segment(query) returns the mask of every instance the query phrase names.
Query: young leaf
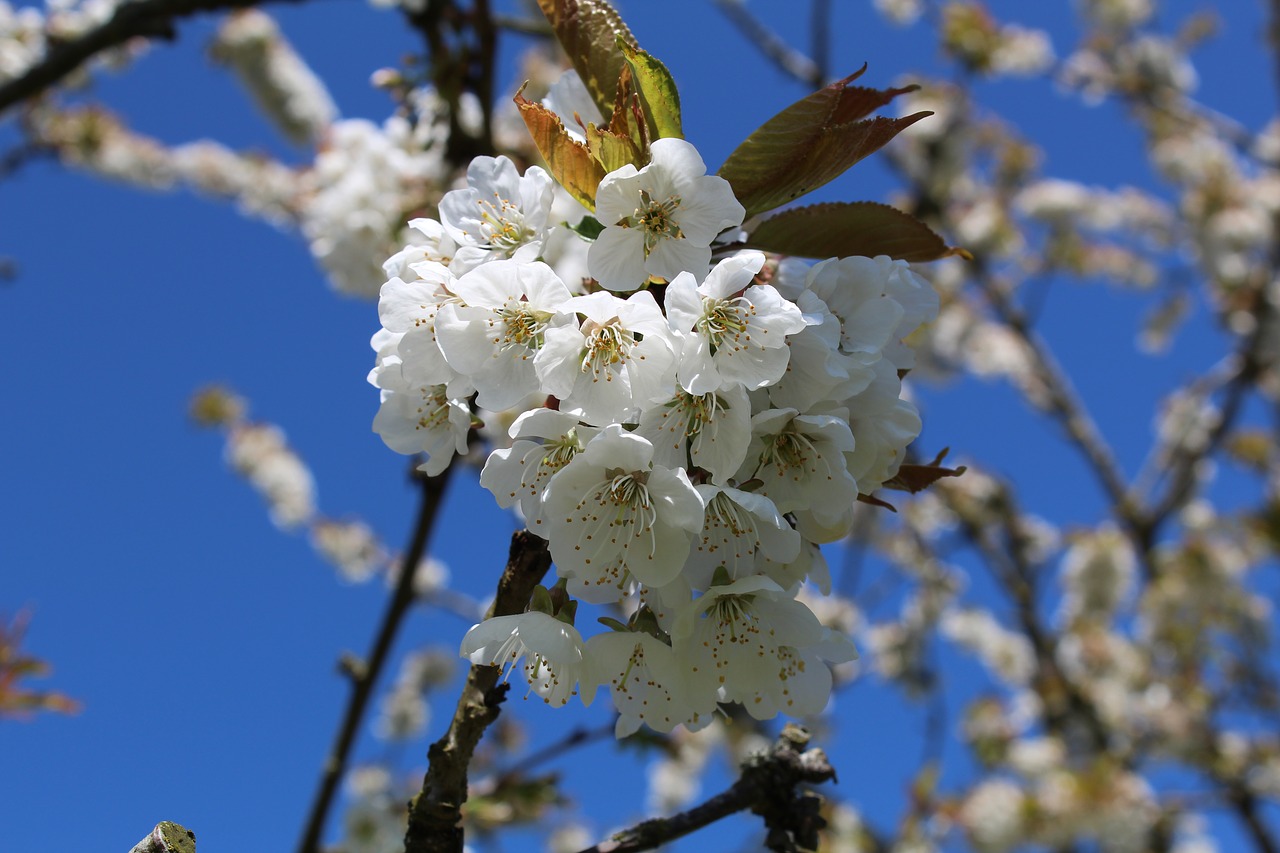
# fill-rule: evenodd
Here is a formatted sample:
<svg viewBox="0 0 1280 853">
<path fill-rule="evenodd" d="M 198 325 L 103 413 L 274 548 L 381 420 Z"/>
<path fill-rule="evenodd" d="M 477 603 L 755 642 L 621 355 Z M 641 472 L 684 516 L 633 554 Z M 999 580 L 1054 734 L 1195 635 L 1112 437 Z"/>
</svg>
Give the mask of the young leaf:
<svg viewBox="0 0 1280 853">
<path fill-rule="evenodd" d="M 617 82 L 626 62 L 617 45 L 618 40 L 633 48 L 638 47 L 635 39 L 617 11 L 605 0 L 538 0 L 538 5 L 550 23 L 562 47 L 603 114 L 608 114 L 613 105 Z"/>
<path fill-rule="evenodd" d="M 529 101 L 518 91 L 514 100 L 551 175 L 578 201 L 590 210 L 594 210 L 595 193 L 605 174 L 604 168 L 587 147 L 570 137 L 557 116 L 541 104 Z"/>
<path fill-rule="evenodd" d="M 601 164 L 606 172 L 612 172 L 628 164 L 633 164 L 639 167 L 643 165 L 643 155 L 628 136 L 624 134 L 616 134 L 607 128 L 602 129 L 591 123 L 587 129 L 588 142 L 592 153 Z"/>
<path fill-rule="evenodd" d="M 594 241 L 604 229 L 605 226 L 594 217 L 589 215 L 583 217 L 577 225 L 573 224 L 565 223 L 570 229 L 588 241 Z"/>
<path fill-rule="evenodd" d="M 679 96 L 674 80 L 664 64 L 646 52 L 619 39 L 618 44 L 630 69 L 636 89 L 644 105 L 645 114 L 648 119 L 651 138 L 683 138 Z"/>
<path fill-rule="evenodd" d="M 640 99 L 634 90 L 632 74 L 629 67 L 624 66 L 619 78 L 612 112 L 607 124 L 603 128 L 590 123 L 587 129 L 588 148 L 608 173 L 630 164 L 640 168 L 649 161 L 649 134 Z"/>
<path fill-rule="evenodd" d="M 948 247 L 941 237 L 919 220 L 890 206 L 873 202 L 832 202 L 785 210 L 758 224 L 746 241 L 747 247 L 788 255 L 816 258 L 887 255 L 892 258 L 918 262 L 934 260 L 964 251 Z"/>
<path fill-rule="evenodd" d="M 856 73 L 831 84 L 784 109 L 755 131 L 732 153 L 717 174 L 729 181 L 749 216 L 781 206 L 829 182 L 857 162 L 882 147 L 905 128 L 932 113 L 926 111 L 895 119 L 881 117 L 863 120 L 869 113 L 917 87 L 879 90 L 847 85 L 865 71 L 865 66 Z"/>
</svg>

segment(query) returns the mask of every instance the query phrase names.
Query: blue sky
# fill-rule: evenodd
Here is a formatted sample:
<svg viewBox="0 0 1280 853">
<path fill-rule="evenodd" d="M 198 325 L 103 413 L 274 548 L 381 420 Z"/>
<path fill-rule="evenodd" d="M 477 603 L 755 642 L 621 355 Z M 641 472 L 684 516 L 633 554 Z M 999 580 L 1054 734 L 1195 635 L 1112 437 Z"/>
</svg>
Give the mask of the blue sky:
<svg viewBox="0 0 1280 853">
<path fill-rule="evenodd" d="M 279 850 L 293 846 L 347 691 L 334 666 L 340 652 L 365 650 L 385 598 L 380 584 L 344 585 L 302 539 L 277 532 L 250 488 L 224 468 L 219 437 L 190 426 L 184 413 L 192 390 L 222 380 L 252 400 L 252 416 L 279 423 L 316 475 L 323 512 L 362 517 L 398 548 L 416 511 L 404 461 L 369 430 L 378 397 L 363 379 L 372 361 L 367 338 L 379 326 L 373 304 L 337 297 L 311 261 L 304 242 L 192 195 L 137 193 L 40 162 L 0 185 L 0 254 L 17 260 L 21 274 L 0 296 L 0 612 L 35 611 L 27 646 L 57 668 L 46 684 L 84 701 L 81 715 L 0 724 L 0 850 L 46 849 L 50 831 L 93 849 L 125 851 L 162 818 L 195 828 L 203 850 Z M 1132 338 L 1147 301 L 1069 282 L 1048 291 L 1043 328 L 1132 475 L 1150 438 L 1153 401 L 1218 358 L 1220 342 L 1205 322 L 1194 322 L 1173 353 L 1151 361 L 1135 357 Z M 750 130 L 805 92 L 760 59 L 705 0 L 619 3 L 641 44 L 669 64 L 682 90 L 686 133 L 714 168 Z M 969 382 L 922 394 L 926 453 L 950 444 L 956 456 L 993 462 L 1013 475 L 1035 513 L 1084 524 L 1100 517 L 1099 493 L 1049 425 L 1020 407 L 1008 387 Z M 102 75 L 92 92 L 135 127 L 174 144 L 205 136 L 291 158 L 227 75 L 202 57 L 213 23 L 200 18 L 121 75 Z M 981 84 L 978 95 L 1046 149 L 1045 171 L 1091 184 L 1154 186 L 1137 138 L 1113 103 L 1087 109 L 1040 81 Z M 367 77 L 418 46 L 397 17 L 352 1 L 274 9 L 286 33 L 331 87 L 344 116 L 381 120 L 390 108 Z M 831 746 L 845 795 L 884 825 L 898 818 L 906 777 L 917 761 L 923 713 L 866 679 L 837 701 L 842 734 Z M 1223 12 L 1222 36 L 1196 55 L 1203 100 L 1257 129 L 1274 112 L 1260 3 L 1236 3 Z M 435 550 L 463 589 L 483 597 L 498 575 L 513 523 L 467 475 L 456 480 Z M 939 67 L 925 28 L 890 29 L 862 2 L 834 2 L 833 75 L 870 63 L 867 85 L 888 86 L 908 70 Z M 583 813 L 600 831 L 640 816 L 641 764 L 599 749 L 559 764 Z M 991 2 L 997 17 L 1051 30 L 1060 56 L 1074 45 L 1070 2 Z M 830 186 L 821 198 L 883 198 L 894 186 L 873 157 Z M 456 641 L 467 626 L 448 614 L 418 612 L 397 648 Z M 558 713 L 517 698 L 507 707 L 544 738 L 578 719 L 599 722 L 605 709 Z M 803 45 L 805 17 L 794 2 L 758 2 L 751 8 Z M 437 738 L 454 697 L 443 693 L 428 736 Z M 382 755 L 367 726 L 356 757 Z M 404 767 L 419 766 L 426 744 L 402 757 Z M 970 666 L 956 673 L 973 688 L 982 675 Z M 1193 5 L 1173 1 L 1166 22 Z"/>
</svg>

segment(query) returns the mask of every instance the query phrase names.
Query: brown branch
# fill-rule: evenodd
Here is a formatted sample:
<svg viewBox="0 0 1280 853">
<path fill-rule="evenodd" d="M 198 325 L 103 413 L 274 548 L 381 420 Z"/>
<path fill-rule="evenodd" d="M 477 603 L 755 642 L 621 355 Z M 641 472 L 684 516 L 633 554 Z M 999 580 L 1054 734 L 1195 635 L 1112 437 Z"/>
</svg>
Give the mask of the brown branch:
<svg viewBox="0 0 1280 853">
<path fill-rule="evenodd" d="M 501 668 L 474 664 L 470 669 L 447 733 L 428 750 L 429 765 L 421 790 L 410 803 L 405 845 L 406 853 L 462 853 L 464 838 L 461 809 L 467 798 L 467 774 L 472 755 L 486 729 L 497 719 L 509 685 L 499 683 Z M 490 616 L 517 615 L 524 611 L 536 586 L 550 568 L 551 560 L 546 541 L 525 530 L 513 534 L 507 565 L 499 582 L 497 594 Z"/>
<path fill-rule="evenodd" d="M 1248 393 L 1263 373 L 1265 365 L 1262 353 L 1271 320 L 1264 293 L 1259 293 L 1256 328 L 1237 353 L 1238 368 L 1224 386 L 1223 399 L 1216 422 L 1201 445 L 1193 449 L 1177 448 L 1168 463 L 1169 483 L 1159 501 L 1154 502 L 1141 519 L 1142 529 L 1147 549 L 1153 547 L 1159 529 L 1169 516 L 1186 502 L 1196 481 L 1195 472 L 1198 462 L 1209 457 L 1217 451 L 1237 421 Z"/>
<path fill-rule="evenodd" d="M 15 174 L 23 167 L 29 163 L 41 159 L 53 159 L 57 152 L 52 146 L 36 141 L 29 141 L 16 146 L 0 155 L 0 179 L 5 179 Z"/>
<path fill-rule="evenodd" d="M 1042 621 L 1037 605 L 1037 568 L 1027 556 L 1026 537 L 1021 533 L 1020 512 L 1007 485 L 1000 482 L 998 494 L 989 507 L 997 515 L 1004 534 L 1003 541 L 994 541 L 989 534 L 990 527 L 979 514 L 970 513 L 965 502 L 950 500 L 946 490 L 939 491 L 959 520 L 961 531 L 987 563 L 991 573 L 1014 604 L 1019 626 L 1029 642 L 1035 655 L 1037 674 L 1031 686 L 1040 697 L 1043 704 L 1046 723 L 1049 730 L 1067 736 L 1073 720 L 1082 724 L 1093 749 L 1099 752 L 1108 751 L 1110 741 L 1108 728 L 1088 696 L 1067 675 L 1058 664 L 1055 635 Z"/>
<path fill-rule="evenodd" d="M 258 6 L 264 0 L 137 0 L 119 5 L 108 21 L 78 37 L 52 46 L 43 58 L 20 76 L 0 86 L 0 113 L 18 103 L 39 95 L 78 69 L 95 55 L 140 37 L 170 40 L 176 39 L 175 20 L 199 13 Z M 289 3 L 301 0 L 281 0 Z"/>
<path fill-rule="evenodd" d="M 823 83 L 830 77 L 830 47 L 833 28 L 831 18 L 831 0 L 811 0 L 810 27 L 810 36 L 812 61 L 816 69 L 818 86 Z"/>
<path fill-rule="evenodd" d="M 997 318 L 1014 333 L 1032 356 L 1046 392 L 1047 410 L 1059 420 L 1068 437 L 1089 463 L 1092 471 L 1119 514 L 1126 519 L 1134 517 L 1128 496 L 1128 487 L 1112 452 L 1062 369 L 1043 340 L 1034 332 L 1026 318 L 994 282 L 983 260 L 979 258 L 974 261 L 974 278 Z"/>
<path fill-rule="evenodd" d="M 422 501 L 409 546 L 401 562 L 400 576 L 383 616 L 368 658 L 358 665 L 348 665 L 343 668 L 352 676 L 352 687 L 347 707 L 323 770 L 320 782 L 298 847 L 299 853 L 315 853 L 319 847 L 326 820 L 339 784 L 345 772 L 350 752 L 379 676 L 384 668 L 398 631 L 415 599 L 413 582 L 417 567 L 425 555 L 453 465 L 439 475 L 422 478 Z"/>
<path fill-rule="evenodd" d="M 741 0 L 712 0 L 712 2 L 725 16 L 763 55 L 786 74 L 800 82 L 815 88 L 822 86 L 825 82 L 822 68 L 818 63 L 788 45 L 768 26 L 752 15 Z"/>
<path fill-rule="evenodd" d="M 1233 785 L 1228 792 L 1228 799 L 1244 824 L 1249 836 L 1260 853 L 1280 853 L 1280 847 L 1267 825 L 1263 822 L 1260 812 L 1260 804 L 1257 797 L 1242 785 Z"/>
<path fill-rule="evenodd" d="M 587 849 L 581 853 L 633 853 L 654 848 L 689 834 L 735 813 L 749 809 L 763 818 L 768 831 L 765 846 L 773 851 L 817 850 L 818 832 L 826 823 L 818 814 L 822 799 L 800 787 L 835 780 L 836 774 L 821 749 L 803 750 L 809 739 L 808 732 L 794 724 L 789 724 L 771 750 L 754 755 L 743 763 L 741 776 L 730 788 L 694 808 L 671 817 L 647 820 Z"/>
<path fill-rule="evenodd" d="M 447 107 L 449 128 L 445 144 L 445 158 L 451 164 L 463 166 L 477 156 L 493 155 L 495 151 L 492 134 L 492 117 L 497 31 L 487 0 L 474 0 L 470 10 L 461 9 L 453 0 L 427 0 L 420 10 L 405 10 L 406 19 L 422 36 L 427 48 L 427 67 L 432 84 Z M 478 136 L 463 124 L 463 97 L 466 92 L 475 94 L 481 106 L 482 127 Z"/>
<path fill-rule="evenodd" d="M 607 723 L 591 728 L 580 726 L 573 729 L 566 735 L 523 757 L 493 777 L 489 787 L 499 789 L 516 782 L 541 764 L 559 758 L 572 749 L 614 735 L 617 716 L 613 715 Z"/>
</svg>

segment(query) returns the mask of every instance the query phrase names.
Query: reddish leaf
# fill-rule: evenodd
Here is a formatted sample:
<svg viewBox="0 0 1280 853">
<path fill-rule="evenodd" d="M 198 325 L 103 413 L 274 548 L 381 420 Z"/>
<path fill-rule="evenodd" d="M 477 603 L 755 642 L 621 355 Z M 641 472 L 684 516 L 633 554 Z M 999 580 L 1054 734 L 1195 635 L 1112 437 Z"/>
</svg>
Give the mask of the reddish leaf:
<svg viewBox="0 0 1280 853">
<path fill-rule="evenodd" d="M 902 464 L 897 475 L 884 483 L 884 487 L 915 493 L 922 491 L 941 479 L 947 477 L 960 477 L 967 469 L 962 465 L 954 469 L 941 467 L 940 464 L 950 449 L 945 447 L 932 462 L 922 465 Z"/>
<path fill-rule="evenodd" d="M 570 137 L 557 116 L 542 105 L 525 99 L 521 93 L 517 93 L 514 100 L 550 173 L 573 197 L 590 210 L 594 210 L 595 193 L 605 173 L 600 163 L 586 146 Z"/>
<path fill-rule="evenodd" d="M 872 495 L 858 494 L 857 501 L 882 508 L 897 513 L 896 507 L 886 501 Z"/>
<path fill-rule="evenodd" d="M 43 661 L 22 653 L 20 649 L 28 619 L 27 613 L 19 613 L 10 624 L 0 615 L 0 718 L 21 716 L 32 711 L 43 710 L 71 713 L 81 710 L 79 703 L 57 692 L 33 690 L 20 683 L 21 679 L 46 675 L 51 668 Z"/>
<path fill-rule="evenodd" d="M 603 115 L 608 115 L 613 104 L 618 78 L 627 62 L 617 44 L 618 38 L 634 49 L 638 46 L 631 32 L 615 9 L 605 0 L 538 0 L 539 6 L 550 23 L 562 47 Z"/>
<path fill-rule="evenodd" d="M 930 228 L 910 215 L 889 206 L 873 202 L 834 202 L 790 209 L 779 213 L 760 223 L 747 238 L 747 246 L 781 254 L 815 258 L 883 255 L 914 262 L 934 260 L 963 251 L 951 248 Z"/>
<path fill-rule="evenodd" d="M 718 173 L 731 183 L 748 216 L 781 206 L 829 182 L 857 162 L 882 147 L 905 128 L 932 113 L 922 112 L 902 118 L 863 119 L 871 112 L 916 87 L 882 90 L 848 86 L 864 69 L 831 84 L 788 107 L 757 129 L 731 154 Z"/>
</svg>

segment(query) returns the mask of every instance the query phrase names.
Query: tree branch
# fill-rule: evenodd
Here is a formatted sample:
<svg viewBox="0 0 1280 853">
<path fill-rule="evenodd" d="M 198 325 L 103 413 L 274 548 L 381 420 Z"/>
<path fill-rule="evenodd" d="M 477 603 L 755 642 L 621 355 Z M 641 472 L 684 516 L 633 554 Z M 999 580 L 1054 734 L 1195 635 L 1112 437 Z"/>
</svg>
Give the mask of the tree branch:
<svg viewBox="0 0 1280 853">
<path fill-rule="evenodd" d="M 11 106 L 35 96 L 59 82 L 97 54 L 139 37 L 158 38 L 168 40 L 176 38 L 174 21 L 198 13 L 257 6 L 264 0 L 137 0 L 119 5 L 110 19 L 100 26 L 77 38 L 59 43 L 49 49 L 44 57 L 20 76 L 0 86 L 0 114 Z M 281 0 L 281 2 L 300 2 L 300 0 Z"/>
<path fill-rule="evenodd" d="M 0 155 L 0 180 L 7 178 L 14 174 L 25 165 L 36 160 L 46 158 L 53 159 L 56 155 L 56 151 L 52 146 L 36 141 L 29 141 L 12 148 Z"/>
<path fill-rule="evenodd" d="M 498 684 L 502 669 L 496 666 L 472 665 L 447 733 L 428 750 L 429 765 L 421 791 L 410 801 L 407 833 L 405 839 L 406 853 L 462 853 L 464 838 L 461 809 L 467 798 L 467 774 L 472 755 L 485 731 L 497 718 L 508 688 L 508 684 Z M 550 568 L 551 558 L 546 541 L 525 530 L 513 534 L 507 565 L 499 582 L 491 616 L 515 615 L 524 611 L 536 586 Z"/>
<path fill-rule="evenodd" d="M 345 668 L 352 674 L 352 688 L 347 707 L 330 753 L 325 763 L 321 779 L 298 849 L 300 853 L 315 853 L 319 848 L 321 837 L 334 796 L 345 771 L 350 752 L 379 676 L 386 663 L 396 635 L 415 598 L 413 582 L 418 565 L 424 557 L 453 466 L 436 476 L 422 478 L 422 501 L 409 546 L 401 562 L 401 568 L 396 587 L 388 603 L 368 658 L 360 665 Z"/>
<path fill-rule="evenodd" d="M 794 724 L 788 724 L 771 750 L 751 756 L 743 763 L 741 776 L 730 788 L 692 809 L 667 818 L 647 820 L 587 849 L 581 853 L 633 853 L 654 848 L 684 836 L 735 813 L 749 809 L 762 817 L 768 830 L 766 847 L 773 851 L 817 850 L 818 832 L 826 823 L 818 814 L 822 797 L 799 789 L 803 785 L 818 784 L 835 780 L 836 774 L 821 749 L 803 750 L 809 740 L 808 732 Z"/>
<path fill-rule="evenodd" d="M 772 29 L 753 16 L 741 0 L 711 0 L 725 16 L 763 55 L 789 76 L 804 84 L 817 88 L 824 84 L 823 69 L 813 60 L 788 45 L 774 33 Z"/>
<path fill-rule="evenodd" d="M 590 728 L 580 726 L 573 729 L 566 735 L 523 757 L 495 776 L 490 787 L 499 789 L 515 782 L 543 763 L 558 758 L 576 747 L 614 735 L 618 715 L 614 714 L 606 724 Z"/>
<path fill-rule="evenodd" d="M 998 319 L 1016 335 L 1033 357 L 1047 394 L 1047 408 L 1060 422 L 1068 437 L 1086 459 L 1100 484 L 1120 515 L 1128 521 L 1133 515 L 1128 496 L 1128 487 L 1113 453 L 1075 392 L 1067 376 L 1046 345 L 1031 328 L 1025 317 L 993 282 L 982 258 L 974 260 L 974 278 Z"/>
</svg>

